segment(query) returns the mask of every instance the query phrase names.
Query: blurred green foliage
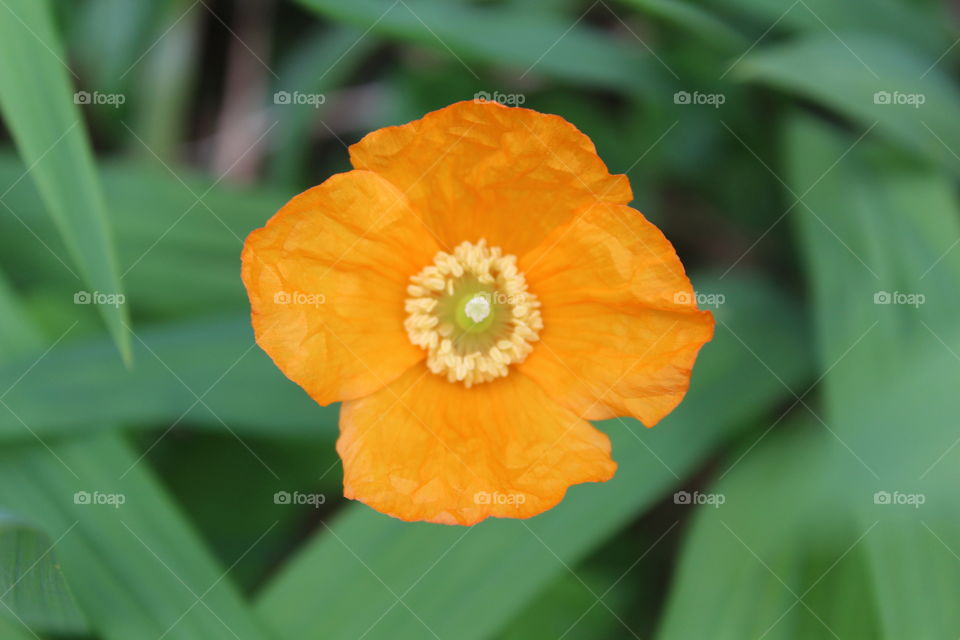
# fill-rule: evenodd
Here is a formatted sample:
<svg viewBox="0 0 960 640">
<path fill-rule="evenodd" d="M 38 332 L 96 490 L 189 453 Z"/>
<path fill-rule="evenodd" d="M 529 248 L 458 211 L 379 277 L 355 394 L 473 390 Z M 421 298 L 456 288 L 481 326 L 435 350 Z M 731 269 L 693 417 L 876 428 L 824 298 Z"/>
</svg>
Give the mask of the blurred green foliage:
<svg viewBox="0 0 960 640">
<path fill-rule="evenodd" d="M 701 0 L 350 0 L 176 0 L 2 0 L 0 9 L 0 638 L 209 639 L 399 638 L 934 639 L 960 637 L 960 529 L 956 504 L 960 365 L 960 264 L 958 35 L 949 6 L 930 0 Z M 340 498 L 340 472 L 334 448 L 338 407 L 319 408 L 254 345 L 239 269 L 241 241 L 292 195 L 349 166 L 345 146 L 376 129 L 481 93 L 568 118 L 592 139 L 611 170 L 629 174 L 639 208 L 671 238 L 717 323 L 716 337 L 701 353 L 686 402 L 654 430 L 621 418 L 599 424 L 612 439 L 619 472 L 610 483 L 574 487 L 559 507 L 528 521 L 488 521 L 471 528 L 402 523 Z M 319 504 L 289 505 L 281 497 L 297 492 L 323 497 Z M 85 296 L 112 296 L 116 304 L 85 304 Z"/>
</svg>

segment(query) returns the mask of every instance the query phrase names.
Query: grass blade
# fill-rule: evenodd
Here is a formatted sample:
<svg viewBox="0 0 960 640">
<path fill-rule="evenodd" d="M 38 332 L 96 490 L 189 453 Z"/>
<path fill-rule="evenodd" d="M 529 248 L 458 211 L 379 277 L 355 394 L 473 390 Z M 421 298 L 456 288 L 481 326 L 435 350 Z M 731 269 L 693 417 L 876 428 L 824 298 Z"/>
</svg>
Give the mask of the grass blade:
<svg viewBox="0 0 960 640">
<path fill-rule="evenodd" d="M 927 6 L 913 5 L 894 0 L 848 0 L 842 3 L 829 0 L 805 0 L 790 2 L 778 0 L 707 0 L 706 7 L 744 17 L 752 21 L 755 33 L 749 40 L 753 42 L 755 37 L 763 41 L 774 40 L 777 36 L 766 33 L 775 29 L 814 34 L 836 33 L 838 38 L 846 40 L 849 34 L 870 32 L 883 34 L 896 39 L 901 43 L 932 56 L 931 61 L 942 54 L 951 44 L 955 37 L 950 28 L 945 8 L 934 3 Z M 748 48 L 748 44 L 742 47 L 743 52 Z"/>
<path fill-rule="evenodd" d="M 102 194 L 79 109 L 74 100 L 63 50 L 51 19 L 49 3 L 44 0 L 5 0 L 0 10 L 4 14 L 0 22 L 0 108 L 25 164 L 82 277 L 83 285 L 95 292 L 119 295 L 122 291 Z M 124 327 L 128 317 L 124 306 L 97 305 L 125 361 L 129 364 L 132 356 L 129 337 Z"/>
<path fill-rule="evenodd" d="M 905 148 L 956 171 L 960 170 L 960 121 L 955 117 L 960 108 L 960 92 L 934 63 L 935 59 L 928 59 L 893 41 L 874 35 L 845 35 L 841 40 L 828 33 L 806 36 L 789 42 L 755 51 L 733 68 L 738 78 L 765 84 L 814 100 L 856 120 L 865 128 L 872 126 Z"/>
<path fill-rule="evenodd" d="M 249 319 L 243 316 L 168 325 L 140 330 L 133 339 L 138 366 L 133 372 L 107 357 L 111 346 L 105 339 L 77 344 L 59 344 L 45 352 L 35 352 L 0 364 L 0 389 L 6 390 L 0 397 L 9 410 L 0 412 L 0 442 L 33 441 L 33 433 L 46 437 L 83 434 L 104 429 L 110 424 L 127 424 L 142 429 L 195 425 L 224 433 L 252 434 L 269 437 L 334 437 L 339 406 L 320 407 L 277 369 L 266 355 L 254 344 Z"/>
<path fill-rule="evenodd" d="M 11 515 L 0 511 L 0 606 L 0 618 L 7 617 L 14 621 L 26 624 L 33 629 L 53 633 L 85 634 L 88 630 L 86 622 L 79 611 L 61 570 L 55 546 L 57 542 L 41 531 Z"/>
<path fill-rule="evenodd" d="M 948 418 L 960 412 L 955 390 L 960 380 L 957 281 L 960 270 L 960 255 L 951 251 L 960 232 L 960 211 L 953 181 L 938 168 L 919 164 L 868 141 L 850 153 L 809 192 L 796 219 L 804 244 L 817 306 L 822 366 L 832 368 L 824 383 L 826 404 L 825 423 L 833 426 L 837 444 L 836 464 L 847 470 L 845 480 L 835 485 L 862 527 L 876 521 L 876 530 L 864 540 L 884 638 L 960 636 L 960 613 L 953 604 L 960 589 L 960 569 L 955 542 L 960 535 L 954 491 L 960 476 L 955 451 L 956 434 Z M 850 138 L 811 120 L 792 121 L 787 137 L 790 183 L 802 192 L 821 177 L 826 159 L 839 157 L 850 144 Z M 903 296 L 924 296 L 912 305 Z"/>
<path fill-rule="evenodd" d="M 246 295 L 238 275 L 242 239 L 252 230 L 260 226 L 284 203 L 288 195 L 278 191 L 230 188 L 208 177 L 186 174 L 176 177 L 141 164 L 125 162 L 104 165 L 102 173 L 113 228 L 117 236 L 122 278 L 131 298 L 127 304 L 138 313 L 149 313 L 166 317 L 248 310 Z M 73 280 L 64 280 L 65 271 L 60 263 L 11 216 L 0 216 L 0 246 L 5 263 L 47 286 L 56 282 L 60 296 L 72 302 Z M 62 249 L 42 209 L 36 190 L 27 180 L 16 182 L 23 173 L 23 165 L 8 154 L 0 154 L 0 192 L 9 189 L 6 201 L 56 254 Z M 134 210 L 138 215 L 125 215 Z"/>
<path fill-rule="evenodd" d="M 463 65 L 467 73 L 479 80 L 478 74 L 468 64 L 479 63 L 504 66 L 521 74 L 542 74 L 592 87 L 604 87 L 640 95 L 664 95 L 663 79 L 670 72 L 651 55 L 644 56 L 648 49 L 630 40 L 618 41 L 581 23 L 574 17 L 562 17 L 554 14 L 515 7 L 501 9 L 495 6 L 476 6 L 432 0 L 407 0 L 386 4 L 373 0 L 355 0 L 345 3 L 334 0 L 298 0 L 305 6 L 334 20 L 372 31 L 385 37 L 427 46 Z"/>
<path fill-rule="evenodd" d="M 331 97 L 330 91 L 341 85 L 375 47 L 375 40 L 364 38 L 360 31 L 348 27 L 340 27 L 333 30 L 325 29 L 309 35 L 304 42 L 291 52 L 280 68 L 280 79 L 275 87 L 277 92 L 312 94 L 323 94 L 326 100 L 323 105 L 299 104 L 275 104 L 274 109 L 279 119 L 272 141 L 271 158 L 268 169 L 273 183 L 293 187 L 302 187 L 305 180 L 317 179 L 307 173 L 311 128 L 316 126 L 318 118 L 324 117 Z"/>
<path fill-rule="evenodd" d="M 44 442 L 0 449 L 0 507 L 30 520 L 59 539 L 57 547 L 65 575 L 93 629 L 106 640 L 170 637 L 203 640 L 264 637 L 224 571 L 208 554 L 145 465 L 139 463 L 136 455 L 117 435 L 102 433 L 48 445 Z M 21 351 L 37 347 L 39 341 L 12 297 L 0 297 L 0 317 L 7 316 L 12 333 L 22 338 Z M 113 502 L 98 502 L 97 495 L 113 497 Z"/>
</svg>

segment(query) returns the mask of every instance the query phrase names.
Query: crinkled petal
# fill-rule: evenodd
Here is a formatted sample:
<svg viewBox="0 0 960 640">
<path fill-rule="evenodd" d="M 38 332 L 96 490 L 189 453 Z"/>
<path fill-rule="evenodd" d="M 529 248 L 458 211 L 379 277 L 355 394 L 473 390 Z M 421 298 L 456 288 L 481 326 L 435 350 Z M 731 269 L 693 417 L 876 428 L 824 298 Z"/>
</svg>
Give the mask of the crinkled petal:
<svg viewBox="0 0 960 640">
<path fill-rule="evenodd" d="M 402 193 L 378 175 L 362 170 L 337 175 L 292 199 L 264 227 L 251 233 L 244 246 L 242 275 L 251 303 L 253 324 L 258 344 L 267 352 L 281 370 L 321 404 L 360 397 L 378 390 L 424 358 L 424 351 L 411 344 L 403 327 L 405 294 L 409 277 L 431 261 L 438 248 Z"/>
<path fill-rule="evenodd" d="M 656 227 L 635 210 L 625 206 L 599 204 L 583 210 L 574 221 L 545 238 L 541 245 L 518 260 L 532 291 L 541 301 L 544 327 L 540 333 L 540 341 L 518 369 L 539 383 L 554 399 L 589 420 L 629 415 L 652 427 L 678 405 L 688 389 L 692 367 L 701 346 L 713 336 L 713 318 L 709 312 L 697 310 L 691 285 L 671 244 Z"/>
<path fill-rule="evenodd" d="M 505 107 L 497 103 L 468 101 L 453 104 L 405 125 L 383 128 L 368 135 L 349 149 L 354 167 L 375 171 L 405 192 L 446 251 L 463 241 L 486 239 L 490 244 L 518 256 L 535 247 L 548 232 L 572 219 L 575 212 L 591 202 L 627 203 L 633 198 L 626 175 L 611 175 L 588 138 L 563 118 L 520 108 Z"/>
<path fill-rule="evenodd" d="M 470 525 L 490 516 L 524 518 L 543 512 L 559 502 L 571 484 L 608 480 L 616 470 L 607 436 L 550 399 L 535 383 L 515 371 L 507 377 L 468 388 L 459 383 L 450 383 L 419 365 L 373 395 L 343 404 L 337 449 L 343 461 L 345 495 L 402 520 Z"/>
</svg>

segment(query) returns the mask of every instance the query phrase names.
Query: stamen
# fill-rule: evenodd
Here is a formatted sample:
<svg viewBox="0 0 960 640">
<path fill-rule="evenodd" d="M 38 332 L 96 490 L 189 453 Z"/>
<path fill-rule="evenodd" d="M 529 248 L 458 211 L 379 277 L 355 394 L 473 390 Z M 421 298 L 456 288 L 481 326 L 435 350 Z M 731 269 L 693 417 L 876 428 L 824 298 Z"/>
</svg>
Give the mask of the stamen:
<svg viewBox="0 0 960 640">
<path fill-rule="evenodd" d="M 503 254 L 500 248 L 487 246 L 482 238 L 477 244 L 463 242 L 450 254 L 441 251 L 435 257 L 433 263 L 411 278 L 405 308 L 408 315 L 404 326 L 412 343 L 427 350 L 427 369 L 452 381 L 461 381 L 467 386 L 508 375 L 510 364 L 522 362 L 531 352 L 543 326 L 536 296 L 528 291 L 524 275 L 517 270 L 515 256 Z"/>
</svg>

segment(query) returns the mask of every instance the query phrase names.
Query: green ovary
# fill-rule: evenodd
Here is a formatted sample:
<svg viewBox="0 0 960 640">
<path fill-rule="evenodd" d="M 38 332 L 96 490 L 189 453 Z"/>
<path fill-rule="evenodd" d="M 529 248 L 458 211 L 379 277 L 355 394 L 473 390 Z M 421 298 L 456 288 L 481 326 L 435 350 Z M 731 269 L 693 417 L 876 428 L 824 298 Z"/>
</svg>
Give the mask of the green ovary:
<svg viewBox="0 0 960 640">
<path fill-rule="evenodd" d="M 436 313 L 442 327 L 441 333 L 450 332 L 448 336 L 453 342 L 454 351 L 461 354 L 466 354 L 478 351 L 486 351 L 500 340 L 510 337 L 509 324 L 512 313 L 512 306 L 502 302 L 502 295 L 497 295 L 497 289 L 492 285 L 480 282 L 475 276 L 467 275 L 457 281 L 454 285 L 452 294 L 443 295 L 438 302 Z"/>
</svg>

